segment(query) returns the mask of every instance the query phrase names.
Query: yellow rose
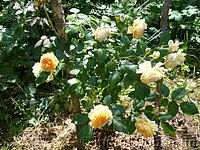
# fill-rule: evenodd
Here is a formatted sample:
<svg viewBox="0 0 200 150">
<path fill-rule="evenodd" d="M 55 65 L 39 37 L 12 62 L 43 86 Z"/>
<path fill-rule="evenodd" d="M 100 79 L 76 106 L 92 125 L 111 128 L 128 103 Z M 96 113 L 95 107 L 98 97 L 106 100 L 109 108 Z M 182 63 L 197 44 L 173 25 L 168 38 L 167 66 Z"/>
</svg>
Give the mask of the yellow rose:
<svg viewBox="0 0 200 150">
<path fill-rule="evenodd" d="M 160 56 L 160 52 L 158 51 L 154 51 L 152 56 L 154 60 L 155 59 L 158 59 Z"/>
<path fill-rule="evenodd" d="M 163 78 L 164 76 L 164 72 L 159 68 L 152 68 L 147 71 L 143 73 L 142 72 L 141 78 L 140 78 L 142 82 L 146 84 L 157 81 Z"/>
<path fill-rule="evenodd" d="M 40 64 L 38 61 L 37 64 L 36 62 L 32 68 L 32 72 L 33 72 L 35 77 L 38 77 L 39 76 L 39 72 L 44 70 L 42 69 Z M 46 82 L 49 82 L 53 80 L 54 79 L 53 74 L 51 71 L 50 74 L 46 80 Z"/>
<path fill-rule="evenodd" d="M 108 26 L 101 26 L 100 28 L 99 26 L 93 34 L 95 37 L 95 39 L 99 41 L 100 42 L 104 41 L 109 35 L 110 37 L 111 32 Z"/>
<path fill-rule="evenodd" d="M 177 65 L 175 60 L 176 58 L 176 54 L 174 53 L 170 54 L 166 57 L 165 63 L 165 67 L 168 68 L 175 68 Z"/>
<path fill-rule="evenodd" d="M 172 42 L 174 41 L 170 40 L 169 39 L 168 44 L 170 52 L 173 52 L 178 50 L 179 48 L 179 43 L 180 45 L 179 41 Z"/>
<path fill-rule="evenodd" d="M 43 54 L 40 59 L 40 64 L 42 69 L 47 72 L 53 72 L 55 69 L 59 62 L 55 55 L 51 52 L 48 53 L 44 54 Z"/>
<path fill-rule="evenodd" d="M 136 73 L 142 73 L 146 71 L 147 70 L 151 69 L 152 67 L 152 66 L 150 61 L 146 61 L 140 64 L 139 65 L 139 69 L 136 70 Z"/>
<path fill-rule="evenodd" d="M 158 130 L 158 126 L 156 125 L 154 121 L 150 121 L 145 115 L 140 116 L 142 117 L 136 118 L 137 123 L 136 121 L 135 125 L 138 133 L 139 133 L 146 138 L 151 137 L 155 134 L 153 133 Z"/>
<path fill-rule="evenodd" d="M 168 55 L 165 59 L 165 67 L 168 68 L 174 68 L 178 65 L 181 65 L 185 60 L 185 55 L 187 54 L 183 53 L 182 54 L 182 50 L 180 50 L 176 53 L 172 53 Z"/>
<path fill-rule="evenodd" d="M 90 125 L 95 128 L 100 128 L 107 124 L 108 122 L 112 117 L 112 113 L 110 109 L 106 106 L 99 104 L 101 105 L 94 106 L 94 110 L 93 108 L 88 115 L 88 116 L 91 121 L 90 120 Z"/>
<path fill-rule="evenodd" d="M 134 20 L 134 21 L 133 25 L 128 27 L 127 35 L 128 34 L 132 34 L 133 38 L 137 38 L 138 39 L 142 37 L 145 29 L 147 29 L 147 24 L 145 23 L 145 19 L 136 18 L 138 19 Z"/>
<path fill-rule="evenodd" d="M 157 81 L 161 79 L 165 76 L 165 71 L 167 70 L 162 67 L 159 67 L 164 64 L 160 63 L 157 63 L 156 66 L 152 67 L 151 64 L 151 62 L 150 61 L 146 61 L 144 62 L 139 65 L 139 69 L 136 70 L 136 73 L 142 73 L 141 77 L 140 78 L 142 82 L 146 84 Z"/>
<path fill-rule="evenodd" d="M 42 71 L 50 72 L 50 74 L 47 79 L 46 82 L 52 81 L 54 79 L 53 72 L 56 67 L 57 66 L 59 62 L 55 55 L 51 52 L 52 53 L 47 53 L 41 56 L 40 62 L 35 63 L 33 67 L 32 66 L 32 71 L 35 77 L 38 77 L 41 70 Z"/>
</svg>

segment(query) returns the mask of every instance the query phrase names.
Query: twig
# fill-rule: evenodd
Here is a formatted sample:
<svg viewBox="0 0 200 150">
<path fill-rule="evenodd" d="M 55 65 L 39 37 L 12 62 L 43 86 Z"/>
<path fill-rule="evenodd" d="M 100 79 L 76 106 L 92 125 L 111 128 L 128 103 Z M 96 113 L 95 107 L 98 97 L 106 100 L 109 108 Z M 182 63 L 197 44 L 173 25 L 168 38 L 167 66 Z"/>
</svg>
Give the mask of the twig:
<svg viewBox="0 0 200 150">
<path fill-rule="evenodd" d="M 43 7 L 44 11 L 50 25 L 52 29 L 58 38 L 60 38 L 60 37 L 53 24 L 47 12 L 46 8 L 46 4 L 44 2 Z"/>
</svg>

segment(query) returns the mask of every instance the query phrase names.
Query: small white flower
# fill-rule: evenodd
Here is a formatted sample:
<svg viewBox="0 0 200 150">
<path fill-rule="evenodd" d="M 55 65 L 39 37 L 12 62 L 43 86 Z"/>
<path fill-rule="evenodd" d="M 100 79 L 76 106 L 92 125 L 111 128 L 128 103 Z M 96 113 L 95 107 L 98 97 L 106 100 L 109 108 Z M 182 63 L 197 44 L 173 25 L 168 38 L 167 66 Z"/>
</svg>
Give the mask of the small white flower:
<svg viewBox="0 0 200 150">
<path fill-rule="evenodd" d="M 155 59 L 158 59 L 160 56 L 160 52 L 158 51 L 154 51 L 152 56 L 154 60 Z"/>
<path fill-rule="evenodd" d="M 34 6 L 33 4 L 30 4 L 27 9 L 27 10 L 32 12 L 35 11 Z"/>
<path fill-rule="evenodd" d="M 13 9 L 17 10 L 21 9 L 21 7 L 19 3 L 15 3 L 13 7 Z"/>
<path fill-rule="evenodd" d="M 37 64 L 36 62 L 32 68 L 32 71 L 35 77 L 38 77 L 39 76 L 39 72 L 42 70 L 41 66 L 39 62 L 37 62 Z"/>
<path fill-rule="evenodd" d="M 170 52 L 173 52 L 178 50 L 179 49 L 179 45 L 180 45 L 179 41 L 176 40 L 174 43 L 173 40 L 169 40 L 168 43 L 169 48 Z"/>
</svg>

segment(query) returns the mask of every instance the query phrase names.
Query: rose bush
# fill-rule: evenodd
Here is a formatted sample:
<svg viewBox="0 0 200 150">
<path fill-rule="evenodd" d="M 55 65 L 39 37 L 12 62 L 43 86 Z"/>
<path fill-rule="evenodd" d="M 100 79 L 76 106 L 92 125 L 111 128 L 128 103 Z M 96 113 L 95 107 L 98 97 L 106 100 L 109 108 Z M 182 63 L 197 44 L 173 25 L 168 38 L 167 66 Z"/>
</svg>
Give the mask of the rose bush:
<svg viewBox="0 0 200 150">
<path fill-rule="evenodd" d="M 103 4 L 99 1 L 98 5 L 84 4 L 84 9 L 77 2 L 73 5 L 63 1 L 63 5 L 65 12 L 63 18 L 67 18 L 62 29 L 68 38 L 63 39 L 59 29 L 51 16 L 51 11 L 53 6 L 50 6 L 49 1 L 38 1 L 34 3 L 30 2 L 26 3 L 4 2 L 0 4 L 5 6 L 0 16 L 4 21 L 0 27 L 0 46 L 2 49 L 0 55 L 2 65 L 0 66 L 2 93 L 1 98 L 5 100 L 1 117 L 1 121 L 8 120 L 4 125 L 4 129 L 10 118 L 12 124 L 19 123 L 5 108 L 10 107 L 9 110 L 18 106 L 25 108 L 16 112 L 21 115 L 19 119 L 26 115 L 26 123 L 36 125 L 41 122 L 47 121 L 64 111 L 75 112 L 73 121 L 79 129 L 77 133 L 79 140 L 86 138 L 91 139 L 93 135 L 93 128 L 107 128 L 123 132 L 131 135 L 135 130 L 145 137 L 152 137 L 157 129 L 156 123 L 161 122 L 161 125 L 166 134 L 175 136 L 175 131 L 168 122 L 178 113 L 179 109 L 184 113 L 191 115 L 197 114 L 198 110 L 195 103 L 186 98 L 187 93 L 185 85 L 176 89 L 171 89 L 164 84 L 165 78 L 172 69 L 184 63 L 186 55 L 179 47 L 181 47 L 178 42 L 173 42 L 169 37 L 162 33 L 162 37 L 158 42 L 159 30 L 155 28 L 155 22 L 151 19 L 158 15 L 151 14 L 145 5 L 139 5 L 139 3 L 130 3 L 126 0 L 121 3 L 114 3 L 111 5 Z M 158 9 L 158 7 L 150 3 L 148 9 Z M 7 95 L 15 98 L 10 100 L 12 105 L 6 99 Z M 17 87 L 13 93 L 11 87 Z M 159 102 L 163 104 L 159 106 L 154 104 Z M 154 87 L 160 85 L 158 89 Z M 160 46 L 159 43 L 165 43 Z"/>
</svg>

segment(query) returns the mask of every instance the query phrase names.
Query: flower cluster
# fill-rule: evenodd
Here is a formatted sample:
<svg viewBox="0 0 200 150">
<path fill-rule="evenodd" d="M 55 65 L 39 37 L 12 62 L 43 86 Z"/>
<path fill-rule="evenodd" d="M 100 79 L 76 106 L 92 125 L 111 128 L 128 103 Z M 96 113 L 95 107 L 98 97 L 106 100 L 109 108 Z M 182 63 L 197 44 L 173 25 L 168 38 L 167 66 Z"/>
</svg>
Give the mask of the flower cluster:
<svg viewBox="0 0 200 150">
<path fill-rule="evenodd" d="M 109 28 L 109 26 L 101 25 L 103 26 L 98 27 L 93 34 L 93 35 L 97 41 L 98 40 L 99 42 L 103 42 L 109 35 L 110 37 L 111 32 Z"/>
<path fill-rule="evenodd" d="M 33 4 L 29 3 L 26 5 L 26 7 L 25 11 L 28 12 L 26 11 L 31 11 L 31 12 L 35 11 L 34 6 Z M 20 7 L 24 5 L 22 1 L 21 4 L 21 5 L 18 3 L 14 3 L 13 9 L 15 10 L 19 10 L 22 8 Z M 25 12 L 25 14 L 26 14 L 26 13 Z"/>
<path fill-rule="evenodd" d="M 52 79 L 53 81 L 53 73 L 55 69 L 59 62 L 55 55 L 51 52 L 49 52 L 47 53 L 42 55 L 40 59 L 40 62 L 35 63 L 33 67 L 32 68 L 32 72 L 33 72 L 35 77 L 38 77 L 40 72 L 42 71 L 49 72 L 50 72 L 50 74 L 48 78 L 47 77 L 47 82 L 51 81 Z"/>
<path fill-rule="evenodd" d="M 160 67 L 164 64 L 162 63 L 157 63 L 153 68 L 150 61 L 146 61 L 140 64 L 139 65 L 139 69 L 136 70 L 136 73 L 140 73 L 142 74 L 140 78 L 142 82 L 146 84 L 149 83 L 154 82 L 159 80 L 165 76 L 165 71 L 167 70 L 163 68 L 165 67 Z"/>
<path fill-rule="evenodd" d="M 140 39 L 143 35 L 145 29 L 147 29 L 147 24 L 145 23 L 145 19 L 136 18 L 138 19 L 134 20 L 134 21 L 133 25 L 128 27 L 127 35 L 128 34 L 132 34 L 132 37 L 138 39 Z"/>
<path fill-rule="evenodd" d="M 112 113 L 110 109 L 106 106 L 99 104 L 101 105 L 94 106 L 94 110 L 93 108 L 88 115 L 89 119 L 91 120 L 90 125 L 95 128 L 100 128 L 107 124 L 110 119 L 112 119 Z"/>
<path fill-rule="evenodd" d="M 172 53 L 168 55 L 165 59 L 165 67 L 168 68 L 174 68 L 178 65 L 181 65 L 185 60 L 185 55 L 187 54 L 183 53 L 182 54 L 182 50 L 178 50 L 178 52 L 176 53 Z"/>
<path fill-rule="evenodd" d="M 146 138 L 151 137 L 154 135 L 155 131 L 159 130 L 158 129 L 158 128 L 157 124 L 153 121 L 150 121 L 145 115 L 143 115 L 137 118 L 136 119 L 137 122 L 135 124 L 138 134 L 139 133 Z"/>
<path fill-rule="evenodd" d="M 172 40 L 169 40 L 168 44 L 169 46 L 169 50 L 170 52 L 174 52 L 175 53 L 171 53 L 166 57 L 165 58 L 165 67 L 168 68 L 175 68 L 177 66 L 182 64 L 185 60 L 185 55 L 187 54 L 183 53 L 183 50 L 179 49 L 179 42 L 177 41 L 173 42 Z M 176 51 L 178 52 L 175 52 Z"/>
</svg>

